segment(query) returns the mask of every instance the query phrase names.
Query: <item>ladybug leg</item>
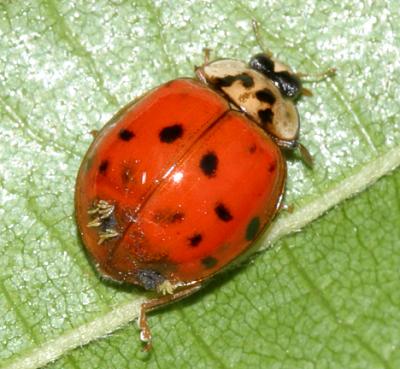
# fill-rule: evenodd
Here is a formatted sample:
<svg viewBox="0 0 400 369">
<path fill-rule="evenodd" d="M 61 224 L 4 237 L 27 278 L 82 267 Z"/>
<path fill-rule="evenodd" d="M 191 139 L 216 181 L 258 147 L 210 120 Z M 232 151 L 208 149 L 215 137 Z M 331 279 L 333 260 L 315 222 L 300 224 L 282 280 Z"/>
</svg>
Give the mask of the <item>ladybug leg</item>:
<svg viewBox="0 0 400 369">
<path fill-rule="evenodd" d="M 300 143 L 298 143 L 298 147 L 297 145 L 302 161 L 310 168 L 313 168 L 314 164 L 314 160 L 307 148 Z"/>
<path fill-rule="evenodd" d="M 303 163 L 308 167 L 311 169 L 314 167 L 314 161 L 313 157 L 306 147 L 299 142 L 297 141 L 293 141 L 291 142 L 291 146 L 286 146 L 286 144 L 281 141 L 277 140 L 276 142 L 279 147 L 281 147 L 281 149 L 286 150 L 289 152 L 293 152 L 297 149 Z"/>
<path fill-rule="evenodd" d="M 143 303 L 140 308 L 138 323 L 140 330 L 140 337 L 141 341 L 145 343 L 144 351 L 149 351 L 152 347 L 152 342 L 151 344 L 152 337 L 150 329 L 147 320 L 147 313 L 157 309 L 163 306 L 184 298 L 196 292 L 201 288 L 201 284 L 197 284 L 171 294 L 165 295 L 155 298 Z"/>
<path fill-rule="evenodd" d="M 204 62 L 200 67 L 196 66 L 194 68 L 195 73 L 197 77 L 200 81 L 206 85 L 208 85 L 208 83 L 205 77 L 204 72 L 204 66 L 208 64 L 210 60 L 210 54 L 212 50 L 213 49 L 207 48 L 203 48 L 204 56 Z"/>
<path fill-rule="evenodd" d="M 196 66 L 195 69 L 195 73 L 197 77 L 203 84 L 208 85 L 208 83 L 205 77 L 204 72 L 203 66 L 199 67 Z"/>
<path fill-rule="evenodd" d="M 281 203 L 279 207 L 279 210 L 277 211 L 284 211 L 290 213 L 288 214 L 292 214 L 293 213 L 295 208 L 293 204 L 285 204 Z"/>
<path fill-rule="evenodd" d="M 301 88 L 301 92 L 300 92 L 302 96 L 311 97 L 313 96 L 313 94 L 311 90 L 303 87 Z"/>
<path fill-rule="evenodd" d="M 296 72 L 295 75 L 303 82 L 309 83 L 310 82 L 319 82 L 331 77 L 335 75 L 336 73 L 336 68 L 329 68 L 325 70 L 324 71 L 312 74 L 310 73 Z"/>
<path fill-rule="evenodd" d="M 305 83 L 318 82 L 322 81 L 335 75 L 336 73 L 336 69 L 334 68 L 329 68 L 326 70 L 318 73 L 312 74 L 305 73 L 299 72 L 295 73 L 295 76 L 301 80 L 301 82 Z M 313 95 L 312 91 L 306 88 L 302 87 L 301 90 L 301 95 L 308 97 L 314 96 Z"/>
<path fill-rule="evenodd" d="M 94 140 L 97 136 L 99 132 L 99 130 L 91 130 L 90 133 L 92 136 Z"/>
</svg>

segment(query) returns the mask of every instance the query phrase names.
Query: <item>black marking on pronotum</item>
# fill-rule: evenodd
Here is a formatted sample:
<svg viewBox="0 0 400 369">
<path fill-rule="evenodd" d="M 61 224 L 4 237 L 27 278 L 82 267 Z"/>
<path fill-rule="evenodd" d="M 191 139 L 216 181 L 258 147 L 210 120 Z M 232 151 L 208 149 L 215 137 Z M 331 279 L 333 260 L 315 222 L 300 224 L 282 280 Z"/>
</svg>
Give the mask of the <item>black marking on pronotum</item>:
<svg viewBox="0 0 400 369">
<path fill-rule="evenodd" d="M 109 165 L 109 164 L 108 160 L 104 160 L 100 163 L 99 168 L 100 173 L 105 174 Z"/>
<path fill-rule="evenodd" d="M 169 126 L 162 129 L 159 134 L 160 141 L 166 143 L 171 143 L 178 139 L 182 137 L 183 133 L 183 128 L 181 124 L 176 124 Z"/>
<path fill-rule="evenodd" d="M 256 70 L 260 72 L 273 81 L 280 91 L 283 96 L 295 99 L 298 97 L 301 92 L 301 82 L 299 78 L 295 75 L 289 72 L 284 70 L 279 72 L 275 71 L 275 67 L 274 63 L 267 55 L 263 54 L 258 54 L 252 57 L 249 64 L 251 68 Z"/>
<path fill-rule="evenodd" d="M 202 171 L 206 176 L 211 177 L 215 176 L 218 164 L 218 159 L 217 155 L 213 152 L 210 151 L 202 156 L 202 157 L 199 164 Z"/>
<path fill-rule="evenodd" d="M 217 204 L 214 210 L 218 217 L 220 219 L 225 222 L 228 222 L 232 220 L 233 218 L 229 210 L 224 204 L 220 203 L 218 204 Z"/>
<path fill-rule="evenodd" d="M 268 109 L 260 110 L 258 111 L 258 115 L 261 121 L 264 125 L 270 123 L 272 123 L 273 117 L 274 115 L 271 109 L 270 108 L 266 108 Z"/>
<path fill-rule="evenodd" d="M 251 241 L 255 238 L 259 230 L 260 226 L 260 221 L 259 217 L 256 217 L 252 218 L 247 227 L 245 236 L 246 238 L 246 240 Z"/>
<path fill-rule="evenodd" d="M 277 84 L 280 91 L 284 96 L 294 99 L 300 94 L 301 90 L 301 81 L 294 75 L 286 71 L 282 71 L 280 72 L 274 73 L 271 79 Z"/>
<path fill-rule="evenodd" d="M 194 247 L 198 246 L 202 240 L 203 237 L 202 236 L 200 233 L 195 233 L 194 235 L 188 238 L 190 245 Z"/>
<path fill-rule="evenodd" d="M 208 269 L 213 268 L 218 262 L 219 261 L 215 258 L 211 256 L 209 256 L 202 259 L 201 262 L 204 267 Z"/>
<path fill-rule="evenodd" d="M 121 129 L 119 133 L 119 138 L 124 141 L 129 141 L 136 136 L 135 135 L 132 131 L 131 131 L 127 129 Z"/>
<path fill-rule="evenodd" d="M 262 73 L 268 77 L 273 73 L 274 69 L 274 63 L 272 59 L 268 57 L 265 53 L 261 53 L 254 55 L 251 59 L 249 64 L 251 68 L 256 70 Z"/>
<path fill-rule="evenodd" d="M 137 277 L 139 284 L 143 286 L 146 290 L 156 290 L 159 285 L 165 281 L 165 279 L 161 274 L 156 271 L 149 269 L 139 269 L 137 272 Z"/>
<path fill-rule="evenodd" d="M 245 73 L 242 73 L 237 75 L 231 76 L 229 75 L 222 78 L 218 78 L 216 82 L 217 86 L 222 87 L 227 87 L 231 86 L 236 80 L 242 81 L 241 82 L 244 88 L 249 88 L 254 86 L 254 82 L 253 78 Z"/>
<path fill-rule="evenodd" d="M 268 103 L 268 104 L 272 105 L 275 103 L 276 99 L 276 98 L 272 92 L 269 89 L 265 88 L 265 89 L 257 91 L 255 95 L 256 95 L 256 98 L 260 101 Z"/>
</svg>

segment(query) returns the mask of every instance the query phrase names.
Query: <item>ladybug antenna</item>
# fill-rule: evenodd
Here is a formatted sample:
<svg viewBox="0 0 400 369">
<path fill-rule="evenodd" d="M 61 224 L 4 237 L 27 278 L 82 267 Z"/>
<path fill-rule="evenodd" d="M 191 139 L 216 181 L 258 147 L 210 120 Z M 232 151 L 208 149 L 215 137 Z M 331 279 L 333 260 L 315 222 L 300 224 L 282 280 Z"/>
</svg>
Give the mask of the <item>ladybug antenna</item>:
<svg viewBox="0 0 400 369">
<path fill-rule="evenodd" d="M 263 39 L 260 35 L 260 26 L 259 22 L 254 19 L 252 19 L 252 26 L 255 38 L 257 43 L 261 50 L 268 58 L 272 58 L 273 54 L 266 46 L 264 43 Z"/>
<path fill-rule="evenodd" d="M 313 74 L 309 73 L 298 72 L 293 74 L 302 82 L 300 83 L 307 83 L 320 82 L 324 80 L 335 76 L 336 74 L 336 68 L 331 67 L 326 70 L 319 72 Z M 301 95 L 304 96 L 309 97 L 313 96 L 313 94 L 311 90 L 307 88 L 301 87 Z"/>
<path fill-rule="evenodd" d="M 202 49 L 204 56 L 204 65 L 208 64 L 210 61 L 210 57 L 212 49 L 207 47 L 205 47 Z"/>
</svg>

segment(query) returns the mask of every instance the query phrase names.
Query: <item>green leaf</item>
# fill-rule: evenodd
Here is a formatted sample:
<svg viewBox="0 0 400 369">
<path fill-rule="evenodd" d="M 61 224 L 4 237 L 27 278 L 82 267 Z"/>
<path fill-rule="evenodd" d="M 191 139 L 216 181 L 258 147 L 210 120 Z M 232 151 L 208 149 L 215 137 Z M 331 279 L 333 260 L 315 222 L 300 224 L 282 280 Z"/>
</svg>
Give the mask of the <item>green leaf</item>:
<svg viewBox="0 0 400 369">
<path fill-rule="evenodd" d="M 0 248 L 2 255 L 0 262 L 0 368 L 37 368 L 57 359 L 51 368 L 207 368 L 250 367 L 287 368 L 398 368 L 400 364 L 399 253 L 400 231 L 400 174 L 398 170 L 352 200 L 343 202 L 400 165 L 399 77 L 399 47 L 400 14 L 397 2 L 343 1 L 337 4 L 292 0 L 283 3 L 214 1 L 210 2 L 78 2 L 39 0 L 29 2 L 17 1 L 0 3 L 0 156 Z M 302 124 L 302 143 L 314 154 L 316 165 L 312 172 L 295 157 L 289 158 L 286 203 L 294 205 L 294 213 L 283 213 L 258 243 L 262 251 L 249 263 L 215 279 L 207 288 L 190 298 L 149 317 L 154 337 L 154 352 L 143 356 L 137 330 L 129 322 L 135 319 L 145 295 L 136 288 L 118 288 L 99 279 L 87 259 L 77 235 L 73 212 L 74 181 L 81 160 L 92 139 L 90 132 L 100 128 L 123 104 L 166 80 L 193 74 L 193 66 L 203 63 L 202 47 L 212 47 L 215 57 L 233 57 L 246 60 L 259 49 L 251 29 L 252 18 L 261 24 L 261 35 L 272 52 L 297 70 L 315 73 L 336 66 L 337 77 L 308 86 L 315 95 L 298 103 Z M 336 205 L 334 209 L 315 222 L 309 223 Z M 302 232 L 288 237 L 288 233 L 305 228 Z"/>
</svg>

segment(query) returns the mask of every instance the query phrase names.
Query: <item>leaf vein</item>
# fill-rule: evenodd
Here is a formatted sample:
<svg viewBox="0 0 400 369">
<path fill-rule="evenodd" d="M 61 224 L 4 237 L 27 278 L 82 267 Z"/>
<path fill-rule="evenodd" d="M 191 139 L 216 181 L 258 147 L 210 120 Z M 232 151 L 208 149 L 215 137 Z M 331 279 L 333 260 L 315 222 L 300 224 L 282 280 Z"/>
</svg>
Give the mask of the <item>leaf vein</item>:
<svg viewBox="0 0 400 369">
<path fill-rule="evenodd" d="M 262 250 L 267 249 L 271 244 L 284 236 L 297 231 L 317 218 L 329 209 L 373 184 L 376 180 L 397 168 L 400 164 L 400 147 L 396 147 L 390 151 L 360 168 L 358 172 L 339 183 L 317 199 L 285 217 L 280 218 L 263 238 L 264 244 Z M 116 330 L 125 324 L 138 317 L 139 308 L 144 299 L 136 298 L 123 306 L 117 306 L 108 313 L 86 324 L 82 325 L 35 349 L 9 363 L 4 369 L 35 369 L 55 360 L 70 350 L 88 343 Z"/>
<path fill-rule="evenodd" d="M 4 296 L 9 306 L 12 307 L 15 314 L 18 318 L 20 321 L 22 327 L 23 327 L 27 334 L 29 334 L 35 344 L 38 344 L 40 341 L 37 335 L 32 331 L 31 326 L 28 322 L 24 315 L 21 311 L 19 307 L 21 304 L 15 302 L 15 297 L 12 297 L 4 284 L 2 280 L 0 280 L 0 289 L 3 293 L 2 295 Z"/>
<path fill-rule="evenodd" d="M 339 327 L 343 327 L 347 332 L 351 336 L 357 341 L 360 346 L 372 356 L 376 358 L 380 362 L 383 367 L 387 369 L 391 369 L 391 366 L 387 360 L 375 350 L 373 348 L 368 342 L 364 341 L 360 335 L 355 332 L 355 327 L 352 326 L 339 317 L 338 314 L 325 297 L 323 291 L 314 284 L 312 280 L 304 270 L 293 255 L 292 251 L 289 247 L 282 248 L 288 256 L 291 262 L 294 266 L 300 276 L 309 288 L 311 292 L 316 299 L 319 303 L 322 308 L 331 316 L 333 320 Z"/>
<path fill-rule="evenodd" d="M 97 69 L 95 60 L 89 50 L 87 50 L 79 40 L 76 34 L 73 33 L 65 20 L 64 16 L 60 13 L 54 0 L 49 0 L 44 3 L 47 9 L 48 14 L 54 21 L 54 27 L 58 32 L 59 38 L 69 46 L 70 52 L 81 60 L 88 70 L 96 82 L 100 90 L 110 105 L 119 106 L 118 99 L 114 96 L 108 90 L 105 85 L 104 80 L 101 74 Z"/>
<path fill-rule="evenodd" d="M 13 121 L 18 124 L 21 124 L 23 129 L 18 130 L 18 131 L 28 135 L 29 139 L 33 140 L 38 143 L 41 147 L 45 149 L 52 146 L 53 147 L 61 152 L 66 152 L 66 153 L 76 157 L 81 156 L 78 153 L 71 151 L 69 147 L 60 144 L 54 141 L 54 139 L 47 139 L 40 134 L 40 132 L 33 130 L 31 126 L 28 124 L 28 120 L 20 114 L 7 102 L 0 95 L 0 103 L 3 108 L 3 112 Z"/>
</svg>

